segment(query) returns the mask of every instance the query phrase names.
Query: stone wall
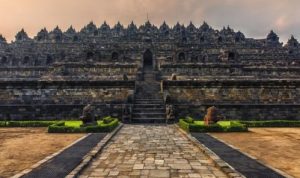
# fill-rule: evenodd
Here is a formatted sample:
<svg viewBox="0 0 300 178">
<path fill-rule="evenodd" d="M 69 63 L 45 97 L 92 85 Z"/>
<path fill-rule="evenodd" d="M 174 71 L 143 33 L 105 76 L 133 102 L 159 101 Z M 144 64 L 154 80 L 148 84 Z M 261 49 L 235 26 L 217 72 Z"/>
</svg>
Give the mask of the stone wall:
<svg viewBox="0 0 300 178">
<path fill-rule="evenodd" d="M 300 104 L 226 104 L 217 104 L 211 103 L 210 105 L 202 104 L 197 105 L 195 104 L 180 104 L 178 103 L 174 105 L 176 109 L 176 117 L 179 119 L 187 116 L 191 116 L 197 119 L 203 120 L 207 110 L 207 108 L 215 105 L 226 118 L 228 120 L 300 120 Z"/>
<path fill-rule="evenodd" d="M 127 101 L 128 97 L 132 95 L 135 89 L 135 81 L 80 81 L 82 82 L 74 81 L 5 81 L 7 82 L 2 81 L 0 84 L 0 120 L 7 119 L 19 120 L 30 119 L 44 119 L 71 119 L 78 118 L 81 113 L 83 107 L 88 104 L 96 105 L 99 110 L 99 114 L 103 115 L 108 114 L 114 114 L 120 116 L 121 114 L 122 105 Z"/>
<path fill-rule="evenodd" d="M 178 116 L 193 115 L 200 117 L 205 114 L 207 108 L 211 106 L 219 107 L 224 114 L 230 119 L 236 119 L 249 120 L 254 119 L 258 120 L 267 119 L 287 119 L 300 120 L 300 113 L 299 109 L 300 103 L 300 80 L 244 80 L 225 80 L 221 81 L 166 81 L 162 82 L 162 89 L 170 95 L 170 102 L 177 106 Z"/>
<path fill-rule="evenodd" d="M 82 113 L 83 108 L 87 105 L 75 104 L 47 104 L 39 105 L 32 104 L 28 105 L 0 105 L 0 120 L 78 120 Z M 100 118 L 110 115 L 118 118 L 122 118 L 122 104 L 94 104 L 96 109 L 95 114 Z"/>
<path fill-rule="evenodd" d="M 88 63 L 84 64 L 80 63 L 69 63 L 67 64 L 60 64 L 54 65 L 52 69 L 46 74 L 41 77 L 44 80 L 50 80 L 83 81 L 89 80 L 90 81 L 111 81 L 124 80 L 124 75 L 126 75 L 128 80 L 135 80 L 138 70 L 137 64 L 104 63 L 93 63 L 95 64 Z"/>
<path fill-rule="evenodd" d="M 199 63 L 189 64 L 187 63 L 173 64 L 162 64 L 159 69 L 161 72 L 163 79 L 168 79 L 172 74 L 176 74 L 179 80 L 197 80 L 217 78 L 226 78 L 230 77 L 232 79 L 244 78 L 247 79 L 261 79 L 272 78 L 276 79 L 285 78 L 297 78 L 300 74 L 300 67 L 296 66 L 289 66 L 289 67 L 279 64 L 271 66 L 264 65 L 259 63 L 254 63 L 246 65 L 247 64 L 227 64 Z"/>
</svg>

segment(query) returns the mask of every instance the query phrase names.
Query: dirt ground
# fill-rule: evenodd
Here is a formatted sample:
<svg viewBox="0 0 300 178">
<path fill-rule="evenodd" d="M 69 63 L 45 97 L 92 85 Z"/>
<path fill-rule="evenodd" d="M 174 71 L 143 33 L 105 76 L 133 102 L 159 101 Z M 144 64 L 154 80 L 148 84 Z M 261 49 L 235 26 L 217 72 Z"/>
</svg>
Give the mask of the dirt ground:
<svg viewBox="0 0 300 178">
<path fill-rule="evenodd" d="M 81 137 L 85 134 L 48 134 L 46 128 L 0 128 L 0 177 L 9 177 L 14 175 L 30 167 L 39 161 L 52 154 L 58 151 L 67 146 Z"/>
<path fill-rule="evenodd" d="M 249 133 L 218 133 L 210 134 L 238 148 L 242 151 L 254 156 L 263 162 L 266 163 L 295 177 L 300 177 L 300 128 L 252 128 Z"/>
</svg>

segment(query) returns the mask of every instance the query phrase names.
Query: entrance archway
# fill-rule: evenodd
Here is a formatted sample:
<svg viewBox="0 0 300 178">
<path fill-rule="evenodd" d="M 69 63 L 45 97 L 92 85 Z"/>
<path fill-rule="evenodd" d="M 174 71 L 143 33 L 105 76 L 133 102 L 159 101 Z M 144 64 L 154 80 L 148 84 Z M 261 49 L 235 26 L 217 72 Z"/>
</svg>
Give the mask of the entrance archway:
<svg viewBox="0 0 300 178">
<path fill-rule="evenodd" d="M 153 56 L 152 52 L 148 49 L 147 49 L 144 54 L 143 57 L 143 61 L 144 67 L 152 67 L 153 65 Z"/>
</svg>

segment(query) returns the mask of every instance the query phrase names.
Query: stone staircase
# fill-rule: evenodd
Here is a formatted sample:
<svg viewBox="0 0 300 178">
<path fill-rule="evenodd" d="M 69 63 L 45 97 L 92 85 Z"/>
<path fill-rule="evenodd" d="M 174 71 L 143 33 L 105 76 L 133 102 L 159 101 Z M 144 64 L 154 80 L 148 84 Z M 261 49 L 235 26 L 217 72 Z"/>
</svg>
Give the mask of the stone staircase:
<svg viewBox="0 0 300 178">
<path fill-rule="evenodd" d="M 161 83 L 156 80 L 156 75 L 155 71 L 147 69 L 144 72 L 144 81 L 138 81 L 137 84 L 137 89 L 136 91 L 134 103 L 132 117 L 132 122 L 135 123 L 165 123 L 166 121 L 165 110 L 165 105 L 164 103 L 162 94 L 160 92 L 160 84 Z"/>
</svg>

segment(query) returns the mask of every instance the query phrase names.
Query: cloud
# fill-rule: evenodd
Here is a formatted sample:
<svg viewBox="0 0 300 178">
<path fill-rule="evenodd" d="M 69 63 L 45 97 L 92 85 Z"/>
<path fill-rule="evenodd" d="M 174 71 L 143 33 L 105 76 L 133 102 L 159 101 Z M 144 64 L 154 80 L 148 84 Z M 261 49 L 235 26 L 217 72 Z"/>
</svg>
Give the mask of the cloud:
<svg viewBox="0 0 300 178">
<path fill-rule="evenodd" d="M 300 0 L 221 0 L 143 0 L 47 0 L 0 0 L 0 32 L 10 40 L 12 40 L 17 32 L 24 27 L 30 36 L 34 36 L 41 28 L 46 27 L 50 30 L 59 25 L 63 30 L 72 24 L 78 30 L 92 20 L 99 26 L 105 19 L 111 26 L 119 21 L 126 25 L 133 20 L 138 24 L 145 23 L 148 13 L 152 24 L 160 25 L 164 20 L 173 26 L 177 21 L 187 24 L 192 20 L 198 27 L 205 20 L 215 28 L 219 29 L 225 26 L 229 25 L 235 29 L 243 32 L 249 37 L 264 38 L 271 29 L 275 30 L 284 42 L 292 34 L 299 38 L 300 36 L 300 11 L 296 8 L 300 6 Z"/>
</svg>

